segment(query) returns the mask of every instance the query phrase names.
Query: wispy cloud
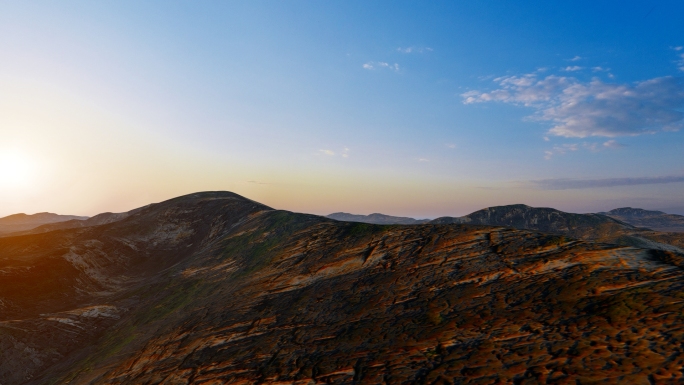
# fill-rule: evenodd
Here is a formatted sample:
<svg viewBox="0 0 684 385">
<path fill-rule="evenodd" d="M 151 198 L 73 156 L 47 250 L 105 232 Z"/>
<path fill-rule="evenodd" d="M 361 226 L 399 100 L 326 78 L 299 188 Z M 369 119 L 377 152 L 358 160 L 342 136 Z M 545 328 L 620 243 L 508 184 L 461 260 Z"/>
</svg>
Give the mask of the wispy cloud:
<svg viewBox="0 0 684 385">
<path fill-rule="evenodd" d="M 373 61 L 365 63 L 362 65 L 363 68 L 368 70 L 383 69 L 389 69 L 398 72 L 400 71 L 400 67 L 398 63 L 390 64 L 392 63 L 382 62 L 371 62 Z"/>
<path fill-rule="evenodd" d="M 420 53 L 429 52 L 433 51 L 433 49 L 429 47 L 419 47 L 412 46 L 408 47 L 398 47 L 397 50 L 398 52 L 407 54 L 414 53 Z"/>
<path fill-rule="evenodd" d="M 576 56 L 571 59 L 569 60 L 572 61 L 578 61 L 582 59 L 582 57 L 578 56 Z"/>
<path fill-rule="evenodd" d="M 563 71 L 570 72 L 580 71 L 580 70 L 584 69 L 584 67 L 578 66 L 568 66 L 564 68 Z"/>
<path fill-rule="evenodd" d="M 594 79 L 589 82 L 583 82 L 575 78 L 551 75 L 540 79 L 536 73 L 519 76 L 508 76 L 494 79 L 500 88 L 488 92 L 470 91 L 462 94 L 464 104 L 471 104 L 489 102 L 500 102 L 533 108 L 536 112 L 530 117 L 534 120 L 551 122 L 555 124 L 547 133 L 551 135 L 571 138 L 632 136 L 660 131 L 675 131 L 682 128 L 684 116 L 680 109 L 684 106 L 684 84 L 681 79 L 672 77 L 661 77 L 631 84 L 621 84 L 605 83 L 598 79 Z"/>
<path fill-rule="evenodd" d="M 444 144 L 447 145 L 445 146 L 451 149 L 455 149 L 457 146 L 455 144 L 451 143 Z"/>
<path fill-rule="evenodd" d="M 545 159 L 550 160 L 553 156 L 557 155 L 561 155 L 565 154 L 569 152 L 573 152 L 579 150 L 579 144 L 563 144 L 561 145 L 555 146 L 550 150 L 545 151 Z"/>
<path fill-rule="evenodd" d="M 545 151 L 545 159 L 549 160 L 558 155 L 563 155 L 568 153 L 575 152 L 581 149 L 587 150 L 593 152 L 598 152 L 610 149 L 618 149 L 626 146 L 614 140 L 609 140 L 603 143 L 591 142 L 576 143 L 556 145 L 552 149 Z M 544 137 L 545 141 L 549 141 L 549 139 Z"/>
<path fill-rule="evenodd" d="M 620 148 L 622 148 L 626 146 L 620 143 L 615 140 L 609 140 L 603 143 L 603 147 L 615 149 Z"/>
<path fill-rule="evenodd" d="M 679 183 L 684 182 L 684 176 L 662 176 L 658 177 L 644 177 L 622 178 L 590 179 L 546 179 L 527 182 L 535 187 L 544 190 L 560 190 L 577 189 L 600 188 L 624 186 L 645 185 L 660 184 Z"/>
<path fill-rule="evenodd" d="M 417 161 L 420 162 L 429 162 L 429 159 L 425 158 L 418 158 Z"/>
<path fill-rule="evenodd" d="M 596 67 L 592 67 L 592 71 L 595 72 L 605 72 L 610 71 L 610 68 L 604 68 L 600 66 L 594 66 Z"/>
<path fill-rule="evenodd" d="M 675 46 L 673 47 L 669 47 L 676 52 L 678 57 L 676 63 L 677 66 L 680 71 L 684 71 L 684 53 L 681 52 L 684 50 L 684 46 Z"/>
<path fill-rule="evenodd" d="M 333 157 L 338 155 L 344 158 L 348 158 L 349 157 L 350 149 L 346 147 L 343 147 L 341 151 L 337 152 L 329 149 L 322 149 L 318 150 L 319 155 L 324 155 Z"/>
</svg>

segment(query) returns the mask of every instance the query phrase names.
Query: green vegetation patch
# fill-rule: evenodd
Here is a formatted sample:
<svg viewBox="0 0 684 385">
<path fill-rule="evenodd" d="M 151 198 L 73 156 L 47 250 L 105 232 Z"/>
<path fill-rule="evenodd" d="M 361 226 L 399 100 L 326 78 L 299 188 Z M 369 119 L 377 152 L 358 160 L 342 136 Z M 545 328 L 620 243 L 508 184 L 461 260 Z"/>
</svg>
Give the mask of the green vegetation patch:
<svg viewBox="0 0 684 385">
<path fill-rule="evenodd" d="M 364 223 L 356 222 L 351 222 L 344 228 L 344 235 L 356 238 L 360 238 L 387 231 L 393 229 L 397 227 L 396 225 L 380 225 Z"/>
<path fill-rule="evenodd" d="M 202 285 L 202 280 L 187 283 L 166 288 L 162 293 L 167 293 L 156 305 L 145 308 L 138 316 L 138 323 L 147 324 L 164 318 L 175 311 L 183 308 L 199 298 L 209 288 L 205 285 Z"/>
<path fill-rule="evenodd" d="M 224 242 L 221 259 L 234 258 L 242 263 L 243 267 L 236 276 L 244 276 L 255 272 L 269 264 L 278 248 L 292 238 L 294 234 L 313 223 L 315 216 L 293 213 L 285 211 L 275 211 L 264 214 L 256 225 L 257 229 L 228 239 Z"/>
</svg>

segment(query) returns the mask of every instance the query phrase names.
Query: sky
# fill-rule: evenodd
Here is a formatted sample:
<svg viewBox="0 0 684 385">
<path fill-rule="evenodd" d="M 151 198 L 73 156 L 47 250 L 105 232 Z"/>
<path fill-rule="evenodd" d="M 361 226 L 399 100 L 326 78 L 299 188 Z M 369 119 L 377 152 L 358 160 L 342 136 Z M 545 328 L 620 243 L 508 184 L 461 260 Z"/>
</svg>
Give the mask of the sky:
<svg viewBox="0 0 684 385">
<path fill-rule="evenodd" d="M 119 212 L 197 191 L 229 190 L 278 209 L 325 215 L 339 210 L 359 214 L 380 213 L 421 218 L 464 215 L 485 207 L 518 203 L 584 213 L 629 206 L 684 214 L 684 2 L 678 1 L 636 1 L 510 2 L 481 0 L 456 2 L 356 1 L 232 1 L 0 2 L 0 216 L 47 211 L 75 215 Z"/>
</svg>

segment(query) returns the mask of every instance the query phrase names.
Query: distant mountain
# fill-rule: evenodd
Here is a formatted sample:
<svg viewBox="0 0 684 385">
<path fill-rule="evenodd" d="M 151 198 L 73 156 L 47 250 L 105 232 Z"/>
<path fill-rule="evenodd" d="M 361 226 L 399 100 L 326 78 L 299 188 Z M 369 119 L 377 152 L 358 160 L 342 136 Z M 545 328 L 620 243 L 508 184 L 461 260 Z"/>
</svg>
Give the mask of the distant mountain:
<svg viewBox="0 0 684 385">
<path fill-rule="evenodd" d="M 668 214 L 660 211 L 651 211 L 638 208 L 625 207 L 612 210 L 608 212 L 600 213 L 630 224 L 639 227 L 643 227 L 658 231 L 669 232 L 684 232 L 684 216 L 672 214 Z"/>
<path fill-rule="evenodd" d="M 62 222 L 74 220 L 77 221 L 81 221 L 89 218 L 84 216 L 62 215 L 52 213 L 44 212 L 31 215 L 28 215 L 23 213 L 10 215 L 2 218 L 0 218 L 0 234 L 3 234 L 32 229 L 42 225 Z"/>
<path fill-rule="evenodd" d="M 430 221 L 427 219 L 416 219 L 408 217 L 399 217 L 386 215 L 378 213 L 374 213 L 369 215 L 360 215 L 338 212 L 339 213 L 334 213 L 327 216 L 328 218 L 340 221 L 354 222 L 358 222 L 383 225 L 399 224 L 406 225 L 422 224 Z"/>
<path fill-rule="evenodd" d="M 620 219 L 600 213 L 594 214 L 577 214 L 565 212 L 551 208 L 536 208 L 521 204 L 492 207 L 477 211 L 462 217 L 443 217 L 430 221 L 431 224 L 461 224 L 501 226 L 538 231 L 551 234 L 556 234 L 579 239 L 597 241 L 616 244 L 659 249 L 680 251 L 684 250 L 684 236 L 653 231 L 643 228 L 638 228 Z"/>
<path fill-rule="evenodd" d="M 474 212 L 463 217 L 442 217 L 429 222 L 434 224 L 463 223 L 485 225 L 504 226 L 522 229 L 526 229 L 556 234 L 561 234 L 583 239 L 588 236 L 596 237 L 603 233 L 618 230 L 632 230 L 633 226 L 605 215 L 597 214 L 577 214 L 565 212 L 551 208 L 538 208 L 520 204 L 490 207 Z"/>
<path fill-rule="evenodd" d="M 149 205 L 126 212 L 120 213 L 114 213 L 108 212 L 99 214 L 84 220 L 73 219 L 60 222 L 46 224 L 28 230 L 1 234 L 0 237 L 5 236 L 14 236 L 45 233 L 58 230 L 63 230 L 77 228 L 82 228 L 102 225 L 120 221 L 137 212 L 149 206 Z"/>
<path fill-rule="evenodd" d="M 337 221 L 322 217 L 276 210 L 231 192 L 206 192 L 184 196 L 145 207 L 107 224 L 0 238 L 0 384 L 374 384 L 597 383 L 682 383 L 681 363 L 677 362 L 684 333 L 684 253 L 569 239 L 564 236 L 498 226 L 425 224 L 412 226 L 389 226 Z M 616 220 L 517 206 L 472 215 L 471 221 L 503 222 L 517 226 L 537 226 L 561 233 L 575 231 L 594 223 L 628 232 L 633 228 Z"/>
</svg>

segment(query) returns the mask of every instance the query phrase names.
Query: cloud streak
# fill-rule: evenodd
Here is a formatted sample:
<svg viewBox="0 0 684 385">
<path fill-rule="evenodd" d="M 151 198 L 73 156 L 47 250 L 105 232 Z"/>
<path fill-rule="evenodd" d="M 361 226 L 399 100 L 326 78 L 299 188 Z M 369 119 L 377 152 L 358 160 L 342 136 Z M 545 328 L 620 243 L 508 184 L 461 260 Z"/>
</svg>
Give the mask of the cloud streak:
<svg viewBox="0 0 684 385">
<path fill-rule="evenodd" d="M 397 50 L 398 52 L 407 54 L 414 53 L 420 53 L 429 52 L 433 51 L 433 49 L 429 47 L 418 47 L 413 46 L 409 47 L 398 47 Z"/>
<path fill-rule="evenodd" d="M 661 77 L 631 84 L 619 84 L 605 83 L 597 79 L 586 82 L 570 77 L 552 75 L 541 78 L 536 73 L 519 76 L 508 76 L 494 79 L 499 88 L 489 92 L 471 91 L 461 94 L 464 104 L 495 102 L 504 103 L 532 108 L 536 111 L 530 118 L 537 121 L 550 122 L 554 124 L 549 130 L 547 134 L 570 138 L 633 136 L 661 131 L 676 131 L 682 128 L 684 115 L 680 110 L 684 105 L 684 84 L 680 78 L 670 77 Z"/>
<path fill-rule="evenodd" d="M 398 72 L 400 71 L 400 67 L 398 63 L 391 64 L 386 62 L 375 62 L 371 61 L 363 64 L 362 67 L 363 68 L 367 70 L 384 69 L 389 69 Z"/>
<path fill-rule="evenodd" d="M 561 145 L 555 146 L 550 150 L 545 151 L 545 159 L 550 160 L 553 156 L 558 155 L 562 155 L 571 152 L 579 150 L 579 145 L 577 144 L 565 144 Z"/>
<path fill-rule="evenodd" d="M 563 70 L 567 72 L 572 72 L 579 71 L 583 69 L 584 69 L 584 67 L 578 66 L 568 66 L 563 69 Z"/>
<path fill-rule="evenodd" d="M 577 189 L 600 188 L 605 188 L 623 186 L 648 185 L 659 184 L 679 183 L 684 182 L 684 175 L 680 176 L 641 177 L 627 178 L 586 179 L 549 179 L 530 181 L 529 183 L 535 187 L 542 190 L 562 190 Z"/>
</svg>

